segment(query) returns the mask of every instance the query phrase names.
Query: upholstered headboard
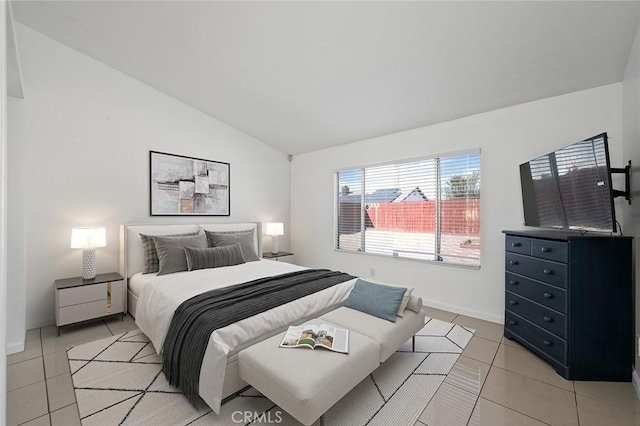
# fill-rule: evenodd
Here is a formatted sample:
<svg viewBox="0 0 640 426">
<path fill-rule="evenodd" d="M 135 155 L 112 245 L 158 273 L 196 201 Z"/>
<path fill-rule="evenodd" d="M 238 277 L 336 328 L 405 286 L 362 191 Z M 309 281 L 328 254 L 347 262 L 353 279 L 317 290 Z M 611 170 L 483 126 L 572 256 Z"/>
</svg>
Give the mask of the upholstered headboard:
<svg viewBox="0 0 640 426">
<path fill-rule="evenodd" d="M 258 227 L 256 223 L 203 223 L 201 224 L 129 224 L 121 225 L 120 236 L 120 274 L 127 279 L 137 272 L 142 272 L 144 268 L 143 246 L 139 234 L 154 235 L 163 235 L 195 232 L 199 230 L 218 231 L 236 231 L 254 229 L 254 245 L 256 248 L 258 256 L 261 255 L 258 232 Z"/>
</svg>

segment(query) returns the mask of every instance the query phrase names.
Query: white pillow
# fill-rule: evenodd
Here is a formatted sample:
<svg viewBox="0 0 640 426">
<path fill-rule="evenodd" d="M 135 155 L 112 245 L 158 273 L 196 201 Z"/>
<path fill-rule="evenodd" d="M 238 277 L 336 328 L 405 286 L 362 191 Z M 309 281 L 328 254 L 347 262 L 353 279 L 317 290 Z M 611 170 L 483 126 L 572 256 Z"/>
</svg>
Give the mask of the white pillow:
<svg viewBox="0 0 640 426">
<path fill-rule="evenodd" d="M 412 287 L 407 287 L 407 288 L 404 294 L 403 298 L 396 316 L 403 317 L 403 313 L 406 308 L 408 303 L 411 296 L 411 294 L 414 288 Z"/>
<path fill-rule="evenodd" d="M 422 303 L 422 298 L 419 296 L 414 297 L 412 296 L 409 300 L 409 302 L 406 309 L 408 309 L 414 312 L 418 313 L 422 310 L 423 306 Z"/>
</svg>

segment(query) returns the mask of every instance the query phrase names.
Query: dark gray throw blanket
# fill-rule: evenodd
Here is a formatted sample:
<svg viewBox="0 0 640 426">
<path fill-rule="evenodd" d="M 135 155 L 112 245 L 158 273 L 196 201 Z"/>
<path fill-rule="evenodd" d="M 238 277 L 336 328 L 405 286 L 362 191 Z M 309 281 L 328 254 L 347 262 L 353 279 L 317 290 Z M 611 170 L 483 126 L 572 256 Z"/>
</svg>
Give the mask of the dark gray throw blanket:
<svg viewBox="0 0 640 426">
<path fill-rule="evenodd" d="M 184 302 L 176 309 L 163 345 L 163 371 L 170 384 L 179 388 L 194 405 L 198 404 L 199 377 L 203 359 L 211 333 L 215 330 L 289 302 L 355 278 L 345 273 L 321 269 L 311 269 L 263 278 L 240 284 L 209 291 L 193 297 Z"/>
</svg>

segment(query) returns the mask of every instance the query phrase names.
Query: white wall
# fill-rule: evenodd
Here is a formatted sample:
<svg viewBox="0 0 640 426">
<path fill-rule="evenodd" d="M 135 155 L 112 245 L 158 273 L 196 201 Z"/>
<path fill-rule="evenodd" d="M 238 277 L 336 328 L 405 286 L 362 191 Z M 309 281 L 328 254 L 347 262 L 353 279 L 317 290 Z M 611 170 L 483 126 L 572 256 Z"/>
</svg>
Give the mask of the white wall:
<svg viewBox="0 0 640 426">
<path fill-rule="evenodd" d="M 54 300 L 53 283 L 55 279 L 79 275 L 81 271 L 81 251 L 70 249 L 70 234 L 72 226 L 103 225 L 107 227 L 107 247 L 97 251 L 98 273 L 118 270 L 119 224 L 144 222 L 167 223 L 203 221 L 232 222 L 247 221 L 262 222 L 278 220 L 289 224 L 289 164 L 286 155 L 127 76 L 22 25 L 17 23 L 25 96 L 20 109 L 22 155 L 24 211 L 23 221 L 17 219 L 9 226 L 22 228 L 25 236 L 26 327 L 30 328 L 54 323 Z M 149 217 L 149 149 L 231 163 L 231 217 L 203 218 Z M 282 238 L 282 249 L 290 248 L 287 235 Z M 188 74 L 175 77 L 189 79 Z"/>
<path fill-rule="evenodd" d="M 7 230 L 7 245 L 12 248 L 7 252 L 7 299 L 13 302 L 7 306 L 8 325 L 7 334 L 7 354 L 23 351 L 26 328 L 25 247 L 25 226 L 10 226 Z M 8 96 L 7 113 L 9 121 L 7 131 L 8 148 L 7 157 L 11 159 L 7 166 L 8 181 L 7 208 L 7 222 L 13 225 L 22 223 L 24 215 L 24 180 L 25 170 L 22 159 L 22 147 L 20 131 L 22 127 L 20 110 L 22 105 L 22 100 Z"/>
<path fill-rule="evenodd" d="M 6 276 L 7 257 L 6 253 L 7 245 L 7 239 L 6 235 L 7 223 L 6 203 L 7 197 L 7 155 L 6 130 L 7 120 L 6 109 L 7 105 L 6 86 L 6 60 L 1 60 L 0 65 L 0 425 L 4 425 L 6 421 L 6 352 L 5 348 L 7 324 L 7 283 Z M 7 39 L 6 34 L 6 24 L 7 2 L 3 2 L 0 8 L 0 58 L 6 58 Z"/>
<path fill-rule="evenodd" d="M 614 166 L 622 163 L 621 82 L 602 87 L 489 112 L 449 122 L 381 137 L 294 157 L 291 172 L 292 246 L 298 263 L 341 270 L 364 277 L 369 277 L 371 268 L 375 269 L 375 278 L 380 281 L 414 286 L 426 304 L 499 322 L 503 321 L 504 297 L 504 240 L 501 230 L 522 228 L 523 218 L 518 165 L 539 155 L 605 131 L 609 133 L 611 157 Z M 481 270 L 473 270 L 408 260 L 378 257 L 362 254 L 333 251 L 334 207 L 334 171 L 338 169 L 481 147 L 481 257 Z"/>
<path fill-rule="evenodd" d="M 624 136 L 623 151 L 623 158 L 625 162 L 631 159 L 632 163 L 631 183 L 633 200 L 631 206 L 627 206 L 624 210 L 625 224 L 624 230 L 626 235 L 634 236 L 635 280 L 635 333 L 640 335 L 640 267 L 640 250 L 638 250 L 638 241 L 640 237 L 640 29 L 636 36 L 628 62 L 623 82 L 623 132 Z M 636 352 L 635 357 L 636 371 L 640 365 L 640 358 Z"/>
</svg>

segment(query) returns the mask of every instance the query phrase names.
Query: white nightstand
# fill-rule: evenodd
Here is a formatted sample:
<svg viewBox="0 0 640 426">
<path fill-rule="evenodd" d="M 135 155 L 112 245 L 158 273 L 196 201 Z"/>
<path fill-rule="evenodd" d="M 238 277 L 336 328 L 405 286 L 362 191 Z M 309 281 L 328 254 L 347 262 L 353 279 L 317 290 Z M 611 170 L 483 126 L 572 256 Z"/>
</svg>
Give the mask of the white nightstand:
<svg viewBox="0 0 640 426">
<path fill-rule="evenodd" d="M 99 274 L 93 279 L 88 280 L 78 277 L 55 280 L 56 323 L 59 335 L 62 326 L 92 319 L 100 318 L 120 313 L 124 319 L 125 294 L 123 277 L 117 273 L 109 273 L 105 274 Z"/>
</svg>

